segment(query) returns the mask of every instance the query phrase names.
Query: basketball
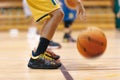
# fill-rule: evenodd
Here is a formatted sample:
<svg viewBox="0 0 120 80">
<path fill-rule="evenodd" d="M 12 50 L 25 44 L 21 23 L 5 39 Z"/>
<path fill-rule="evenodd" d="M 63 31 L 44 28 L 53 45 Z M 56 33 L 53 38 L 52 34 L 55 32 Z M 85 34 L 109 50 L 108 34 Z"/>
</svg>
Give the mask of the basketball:
<svg viewBox="0 0 120 80">
<path fill-rule="evenodd" d="M 77 48 L 80 54 L 85 57 L 88 58 L 94 58 L 98 57 L 103 54 L 106 49 L 107 44 L 107 40 L 105 35 L 103 31 L 101 29 L 92 27 L 93 28 L 87 28 L 89 29 L 85 30 L 78 35 L 77 41 L 76 45 L 77 43 Z"/>
<path fill-rule="evenodd" d="M 65 0 L 65 2 L 67 6 L 68 7 L 72 9 L 75 9 L 77 4 L 77 2 L 73 0 Z"/>
</svg>

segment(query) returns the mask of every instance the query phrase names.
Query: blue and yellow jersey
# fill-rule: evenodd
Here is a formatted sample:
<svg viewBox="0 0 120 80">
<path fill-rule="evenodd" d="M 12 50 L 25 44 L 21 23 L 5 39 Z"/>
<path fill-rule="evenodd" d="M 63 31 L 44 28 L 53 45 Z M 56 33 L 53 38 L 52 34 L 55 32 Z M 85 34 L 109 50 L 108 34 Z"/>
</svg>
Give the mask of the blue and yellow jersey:
<svg viewBox="0 0 120 80">
<path fill-rule="evenodd" d="M 76 14 L 78 12 L 74 9 L 69 8 L 67 4 L 66 6 L 66 1 L 64 0 L 60 0 L 61 6 L 64 13 L 64 21 L 69 21 L 67 20 L 72 21 L 76 19 Z"/>
<path fill-rule="evenodd" d="M 50 17 L 49 14 L 51 12 L 59 8 L 60 8 L 60 7 L 57 2 L 56 0 L 27 0 L 29 6 L 31 11 L 34 18 L 37 22 L 45 17 L 46 18 Z"/>
</svg>

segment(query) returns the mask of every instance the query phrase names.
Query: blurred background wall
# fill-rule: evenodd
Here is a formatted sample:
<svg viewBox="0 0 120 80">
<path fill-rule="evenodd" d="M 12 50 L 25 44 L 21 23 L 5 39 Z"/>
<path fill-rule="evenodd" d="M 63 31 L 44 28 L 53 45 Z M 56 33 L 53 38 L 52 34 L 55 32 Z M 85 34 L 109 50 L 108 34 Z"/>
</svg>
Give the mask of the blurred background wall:
<svg viewBox="0 0 120 80">
<path fill-rule="evenodd" d="M 82 0 L 84 1 L 85 9 L 86 7 L 87 17 L 87 21 L 85 22 L 79 20 L 81 19 L 77 18 L 75 22 L 76 23 L 74 23 L 72 28 L 74 29 L 72 30 L 77 30 L 85 28 L 91 26 L 99 27 L 105 29 L 115 29 L 115 15 L 113 11 L 114 1 L 115 0 Z M 13 28 L 23 31 L 24 31 L 28 30 L 29 26 L 28 27 L 30 19 L 31 18 L 27 19 L 26 19 L 24 14 L 22 4 L 22 0 L 0 0 L 0 31 L 7 31 Z M 63 24 L 62 21 L 58 28 L 58 30 L 63 30 Z M 41 23 L 38 23 L 38 28 L 41 28 Z"/>
</svg>

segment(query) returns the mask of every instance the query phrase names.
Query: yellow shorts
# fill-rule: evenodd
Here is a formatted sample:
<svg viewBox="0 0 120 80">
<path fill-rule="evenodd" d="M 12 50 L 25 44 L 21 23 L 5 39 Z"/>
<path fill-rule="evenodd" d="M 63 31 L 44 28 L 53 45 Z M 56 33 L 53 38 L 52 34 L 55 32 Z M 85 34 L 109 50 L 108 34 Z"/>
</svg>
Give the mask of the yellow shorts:
<svg viewBox="0 0 120 80">
<path fill-rule="evenodd" d="M 60 8 L 60 7 L 56 1 L 57 0 L 27 0 L 29 7 L 32 13 L 33 18 L 37 21 L 35 22 L 37 22 L 45 17 L 47 18 L 50 17 L 49 14 L 51 12 L 59 8 Z"/>
</svg>

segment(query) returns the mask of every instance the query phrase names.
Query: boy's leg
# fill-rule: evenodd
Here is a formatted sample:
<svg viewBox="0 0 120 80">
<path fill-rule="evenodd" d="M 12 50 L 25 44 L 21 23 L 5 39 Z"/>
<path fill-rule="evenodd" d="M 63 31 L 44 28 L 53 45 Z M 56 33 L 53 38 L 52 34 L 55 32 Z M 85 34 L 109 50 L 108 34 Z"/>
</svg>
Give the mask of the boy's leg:
<svg viewBox="0 0 120 80">
<path fill-rule="evenodd" d="M 41 38 L 42 40 L 40 41 L 41 43 L 39 43 L 36 53 L 36 54 L 40 55 L 39 54 L 44 52 L 49 44 L 49 43 L 53 36 L 58 25 L 61 21 L 63 17 L 63 13 L 61 9 L 58 9 L 53 12 L 51 14 L 50 12 L 51 18 L 47 19 L 47 20 L 43 26 L 41 33 Z M 41 41 L 43 40 L 43 38 L 46 42 L 45 43 Z M 43 51 L 39 49 L 43 48 L 44 45 L 45 47 L 44 47 Z M 41 45 L 42 43 L 43 45 Z M 46 44 L 47 45 L 45 45 L 45 44 Z"/>
<path fill-rule="evenodd" d="M 40 68 L 45 69 L 47 68 L 48 69 L 52 69 L 57 68 L 61 66 L 61 63 L 56 61 L 52 58 L 49 57 L 44 54 L 47 52 L 45 52 L 48 45 L 53 36 L 58 25 L 61 21 L 63 17 L 63 13 L 61 9 L 58 9 L 50 13 L 51 17 L 52 18 L 47 19 L 47 20 L 44 25 L 42 31 L 41 35 L 40 42 L 36 51 L 37 52 L 32 52 L 32 57 L 29 62 L 28 65 L 28 67 L 33 68 L 39 68 L 42 69 Z"/>
<path fill-rule="evenodd" d="M 41 33 L 41 37 L 48 38 L 46 39 L 51 40 L 59 23 L 60 23 L 63 18 L 63 14 L 64 15 L 61 9 L 57 9 L 57 10 L 50 13 L 49 15 L 51 15 L 51 18 L 48 19 L 43 26 L 42 32 Z"/>
<path fill-rule="evenodd" d="M 52 18 L 46 20 L 43 26 L 41 31 L 41 37 L 44 37 L 47 38 L 48 40 L 51 40 L 52 37 L 58 25 L 60 23 L 63 17 L 63 13 L 61 12 L 61 10 L 54 11 L 50 13 L 50 14 Z M 49 46 L 48 46 L 49 48 L 60 48 L 61 46 L 61 45 L 55 42 L 52 41 L 50 41 Z M 57 14 L 57 15 L 54 15 L 54 14 Z M 60 17 L 61 15 L 62 17 Z M 54 16 L 53 15 L 54 15 Z M 57 18 L 56 18 L 57 17 Z"/>
</svg>

